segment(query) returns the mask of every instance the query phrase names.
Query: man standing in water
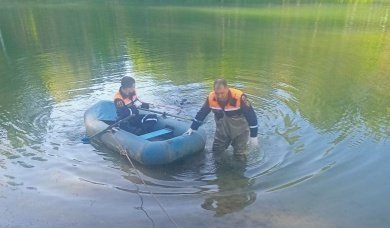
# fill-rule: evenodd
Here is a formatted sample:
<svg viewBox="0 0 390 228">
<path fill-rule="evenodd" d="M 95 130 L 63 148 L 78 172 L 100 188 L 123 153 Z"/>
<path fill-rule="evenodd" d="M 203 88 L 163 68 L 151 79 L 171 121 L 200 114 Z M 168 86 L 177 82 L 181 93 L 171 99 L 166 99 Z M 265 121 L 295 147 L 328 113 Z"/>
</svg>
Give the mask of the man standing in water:
<svg viewBox="0 0 390 228">
<path fill-rule="evenodd" d="M 233 146 L 235 155 L 239 157 L 245 156 L 246 153 L 248 140 L 251 146 L 257 146 L 258 142 L 257 138 L 258 128 L 257 117 L 247 97 L 242 91 L 228 87 L 225 79 L 217 79 L 214 83 L 214 91 L 209 94 L 204 104 L 193 120 L 191 128 L 185 133 L 190 135 L 193 131 L 198 129 L 208 114 L 213 110 L 216 124 L 216 130 L 214 138 L 213 147 L 213 152 L 221 152 L 226 150 L 230 144 Z"/>
<path fill-rule="evenodd" d="M 140 107 L 145 109 L 149 109 L 149 104 L 141 101 L 138 99 L 135 88 L 135 80 L 131 77 L 126 76 L 121 79 L 121 86 L 118 92 L 114 96 L 114 103 L 116 107 L 117 112 L 118 120 L 122 119 L 130 115 L 134 115 L 128 121 L 121 124 L 120 128 L 138 135 L 146 133 L 156 124 L 157 120 L 157 116 L 154 114 L 141 115 L 135 105 L 136 102 L 142 103 Z"/>
</svg>

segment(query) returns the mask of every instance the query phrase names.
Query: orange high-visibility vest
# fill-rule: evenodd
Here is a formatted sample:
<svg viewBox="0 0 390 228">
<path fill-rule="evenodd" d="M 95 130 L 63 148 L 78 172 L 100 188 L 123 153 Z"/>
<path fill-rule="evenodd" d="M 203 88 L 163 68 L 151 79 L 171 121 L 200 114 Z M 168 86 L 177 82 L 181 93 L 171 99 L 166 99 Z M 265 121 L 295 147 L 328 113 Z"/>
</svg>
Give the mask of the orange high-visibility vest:
<svg viewBox="0 0 390 228">
<path fill-rule="evenodd" d="M 229 88 L 229 90 L 231 94 L 231 99 L 233 99 L 236 101 L 235 104 L 231 104 L 231 103 L 229 100 L 224 108 L 223 108 L 219 105 L 214 91 L 209 94 L 208 98 L 209 106 L 212 110 L 216 111 L 218 110 L 231 111 L 235 111 L 240 109 L 241 107 L 241 97 L 243 94 L 243 92 L 239 90 L 231 88 Z"/>
<path fill-rule="evenodd" d="M 115 95 L 114 98 L 114 100 L 119 99 L 123 100 L 126 106 L 127 105 L 131 103 L 133 103 L 138 99 L 136 93 L 133 94 L 135 95 L 128 97 L 123 97 L 121 93 L 120 92 L 119 90 Z"/>
</svg>

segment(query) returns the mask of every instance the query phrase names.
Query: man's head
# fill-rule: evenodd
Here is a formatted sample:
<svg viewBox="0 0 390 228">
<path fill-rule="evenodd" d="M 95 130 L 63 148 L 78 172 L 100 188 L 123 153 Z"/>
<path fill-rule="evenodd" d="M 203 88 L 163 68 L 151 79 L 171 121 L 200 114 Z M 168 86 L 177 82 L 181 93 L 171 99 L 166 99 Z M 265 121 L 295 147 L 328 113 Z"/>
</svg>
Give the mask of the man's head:
<svg viewBox="0 0 390 228">
<path fill-rule="evenodd" d="M 129 95 L 135 92 L 135 81 L 132 77 L 126 76 L 121 79 L 121 87 L 120 89 L 122 93 L 128 96 Z"/>
<path fill-rule="evenodd" d="M 228 99 L 228 95 L 229 91 L 226 80 L 224 79 L 218 79 L 214 81 L 214 90 L 217 100 L 224 101 L 226 101 Z"/>
</svg>

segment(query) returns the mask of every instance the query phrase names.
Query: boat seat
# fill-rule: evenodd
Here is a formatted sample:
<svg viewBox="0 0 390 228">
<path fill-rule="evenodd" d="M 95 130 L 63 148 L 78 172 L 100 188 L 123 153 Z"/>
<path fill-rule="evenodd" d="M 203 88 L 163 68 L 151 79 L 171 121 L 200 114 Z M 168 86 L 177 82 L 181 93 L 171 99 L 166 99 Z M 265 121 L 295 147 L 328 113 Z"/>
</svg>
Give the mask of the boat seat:
<svg viewBox="0 0 390 228">
<path fill-rule="evenodd" d="M 140 137 L 147 140 L 161 136 L 166 135 L 173 132 L 173 130 L 168 128 L 163 128 L 165 129 L 162 129 L 145 134 L 141 135 L 140 136 Z"/>
</svg>

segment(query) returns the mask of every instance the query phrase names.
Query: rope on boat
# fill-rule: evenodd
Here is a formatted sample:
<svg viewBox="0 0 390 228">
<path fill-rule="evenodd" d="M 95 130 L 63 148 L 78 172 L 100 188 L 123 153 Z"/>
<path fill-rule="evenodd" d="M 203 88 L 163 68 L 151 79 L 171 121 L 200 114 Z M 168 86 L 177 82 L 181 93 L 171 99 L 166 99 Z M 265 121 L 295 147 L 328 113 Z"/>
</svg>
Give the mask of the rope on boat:
<svg viewBox="0 0 390 228">
<path fill-rule="evenodd" d="M 179 228 L 178 224 L 174 221 L 172 217 L 171 217 L 163 206 L 162 204 L 150 189 L 141 176 L 139 172 L 136 168 L 128 155 L 128 151 L 125 149 L 123 147 L 117 140 L 115 137 L 113 137 L 117 144 L 117 149 L 118 149 L 120 154 L 126 157 L 135 171 L 139 179 L 140 179 L 150 195 L 152 196 L 159 206 L 164 213 L 173 225 L 177 228 Z M 152 220 L 153 226 L 154 228 L 154 223 Z M 149 217 L 148 214 L 147 216 Z"/>
</svg>

